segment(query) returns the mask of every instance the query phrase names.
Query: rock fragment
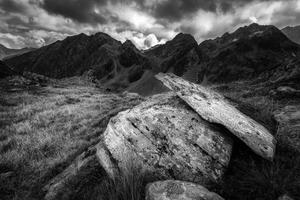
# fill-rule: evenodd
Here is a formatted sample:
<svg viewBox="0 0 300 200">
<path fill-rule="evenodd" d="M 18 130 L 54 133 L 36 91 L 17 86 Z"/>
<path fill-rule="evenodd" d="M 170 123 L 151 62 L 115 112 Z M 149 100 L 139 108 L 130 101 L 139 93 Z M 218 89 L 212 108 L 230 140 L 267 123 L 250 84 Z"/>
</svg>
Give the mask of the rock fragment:
<svg viewBox="0 0 300 200">
<path fill-rule="evenodd" d="M 242 113 L 229 103 L 225 99 L 222 95 L 207 88 L 200 85 L 189 82 L 173 74 L 166 74 L 160 73 L 156 75 L 157 79 L 163 82 L 165 86 L 172 90 L 189 105 L 204 119 L 210 122 L 220 124 L 224 126 L 247 145 L 256 153 L 266 159 L 271 160 L 273 159 L 275 152 L 276 141 L 267 129 L 249 117 Z"/>
<path fill-rule="evenodd" d="M 169 180 L 165 181 L 160 181 L 149 184 L 148 185 L 146 189 L 146 200 L 224 200 L 222 197 L 215 193 L 210 191 L 204 187 L 200 185 L 194 184 L 189 182 L 185 182 L 173 180 Z"/>
</svg>

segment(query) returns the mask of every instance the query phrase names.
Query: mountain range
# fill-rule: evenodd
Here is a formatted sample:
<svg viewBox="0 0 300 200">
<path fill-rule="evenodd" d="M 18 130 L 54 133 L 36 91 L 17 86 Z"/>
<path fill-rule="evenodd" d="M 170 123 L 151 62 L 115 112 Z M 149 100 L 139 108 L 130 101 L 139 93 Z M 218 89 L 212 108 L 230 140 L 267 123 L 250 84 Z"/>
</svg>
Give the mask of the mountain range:
<svg viewBox="0 0 300 200">
<path fill-rule="evenodd" d="M 159 72 L 171 72 L 188 80 L 198 83 L 219 83 L 254 79 L 280 81 L 294 80 L 300 77 L 299 67 L 300 53 L 300 45 L 290 40 L 284 33 L 274 26 L 264 26 L 256 24 L 252 24 L 248 26 L 242 27 L 231 33 L 226 33 L 220 37 L 202 42 L 198 44 L 192 35 L 180 33 L 171 40 L 163 44 L 144 51 L 137 49 L 132 42 L 128 40 L 122 43 L 104 33 L 99 33 L 89 36 L 83 34 L 75 35 L 36 50 L 6 59 L 5 63 L 16 71 L 21 72 L 28 71 L 54 78 L 60 78 L 76 76 L 84 76 L 111 90 L 127 90 L 144 95 L 151 95 L 165 89 L 153 76 Z"/>
</svg>

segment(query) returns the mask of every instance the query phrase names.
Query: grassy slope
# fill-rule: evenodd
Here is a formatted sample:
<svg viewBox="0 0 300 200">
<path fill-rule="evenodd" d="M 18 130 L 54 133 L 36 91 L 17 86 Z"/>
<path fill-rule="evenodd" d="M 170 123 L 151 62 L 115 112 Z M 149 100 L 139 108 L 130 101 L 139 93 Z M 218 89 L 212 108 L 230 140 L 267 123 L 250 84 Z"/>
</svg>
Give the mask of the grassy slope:
<svg viewBox="0 0 300 200">
<path fill-rule="evenodd" d="M 79 154 L 86 148 L 96 141 L 98 137 L 103 131 L 110 117 L 120 111 L 131 107 L 139 102 L 139 99 L 112 94 L 105 94 L 97 88 L 83 84 L 80 84 L 75 80 L 65 80 L 59 83 L 54 86 L 25 88 L 17 89 L 9 86 L 1 88 L 0 107 L 0 174 L 0 195 L 2 198 L 15 199 L 27 199 L 38 194 L 41 186 L 61 171 Z M 0 85 L 7 84 L 3 80 Z M 6 88 L 10 88 L 9 92 Z"/>
<path fill-rule="evenodd" d="M 57 87 L 50 87 L 15 90 L 10 92 L 1 89 L 0 106 L 0 173 L 8 172 L 0 175 L 0 196 L 17 199 L 29 199 L 34 196 L 38 200 L 40 188 L 50 179 L 60 172 L 85 148 L 95 141 L 104 129 L 110 117 L 120 111 L 136 104 L 140 101 L 133 97 L 129 98 L 123 95 L 105 94 L 97 88 L 83 84 L 78 84 L 76 80 L 69 79 L 59 83 Z M 240 82 L 219 87 L 219 91 L 229 98 L 242 111 L 264 125 L 274 134 L 278 142 L 275 158 L 273 162 L 266 161 L 257 156 L 242 144 L 237 141 L 230 165 L 221 184 L 213 189 L 227 199 L 252 199 L 273 200 L 284 194 L 288 194 L 295 199 L 300 199 L 300 155 L 299 148 L 300 140 L 298 122 L 293 120 L 278 124 L 274 119 L 274 113 L 279 112 L 287 106 L 299 105 L 299 99 L 273 99 L 268 94 L 269 89 L 259 85 L 251 85 L 251 83 Z M 149 178 L 137 169 L 133 168 L 113 180 L 99 180 L 97 174 L 89 175 L 88 179 L 83 175 L 82 182 L 74 191 L 74 199 L 143 199 L 144 186 L 153 176 Z"/>
</svg>

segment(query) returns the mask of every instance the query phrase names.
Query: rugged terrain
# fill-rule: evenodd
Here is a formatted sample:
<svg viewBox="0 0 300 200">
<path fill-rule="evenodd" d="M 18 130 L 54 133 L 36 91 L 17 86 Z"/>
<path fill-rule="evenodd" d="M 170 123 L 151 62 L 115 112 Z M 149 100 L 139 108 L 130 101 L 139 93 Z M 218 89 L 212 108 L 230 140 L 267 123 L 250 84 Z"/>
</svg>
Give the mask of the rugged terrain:
<svg viewBox="0 0 300 200">
<path fill-rule="evenodd" d="M 285 194 L 295 199 L 300 198 L 300 153 L 300 116 L 299 112 L 300 88 L 300 46 L 292 41 L 274 26 L 263 26 L 252 24 L 212 40 L 205 41 L 198 45 L 194 38 L 187 34 L 178 34 L 173 40 L 145 51 L 140 51 L 129 41 L 122 43 L 103 33 L 99 33 L 91 36 L 80 34 L 27 53 L 7 59 L 0 63 L 1 70 L 0 89 L 0 195 L 5 199 L 57 199 L 57 194 L 62 199 L 120 199 L 128 197 L 142 200 L 146 183 L 166 178 L 162 175 L 147 177 L 141 169 L 131 168 L 115 179 L 111 179 L 107 169 L 94 159 L 105 151 L 111 151 L 110 157 L 115 157 L 114 161 L 127 158 L 118 155 L 110 145 L 116 144 L 121 134 L 127 137 L 131 126 L 138 139 L 148 132 L 143 126 L 154 116 L 160 119 L 161 129 L 156 131 L 148 127 L 157 139 L 157 147 L 153 148 L 150 143 L 139 143 L 129 136 L 128 142 L 132 144 L 149 145 L 148 152 L 159 152 L 147 160 L 160 159 L 163 163 L 162 171 L 169 169 L 171 163 L 175 163 L 179 166 L 192 166 L 193 155 L 173 154 L 174 150 L 163 147 L 168 140 L 162 135 L 171 130 L 176 136 L 170 142 L 175 148 L 178 140 L 189 136 L 180 134 L 190 129 L 189 122 L 196 131 L 208 127 L 206 133 L 221 131 L 227 134 L 234 131 L 223 127 L 229 124 L 217 126 L 218 121 L 210 121 L 197 114 L 190 106 L 171 93 L 163 93 L 170 90 L 154 77 L 158 72 L 170 72 L 218 92 L 237 109 L 266 128 L 277 141 L 275 152 L 264 159 L 248 147 L 237 137 L 230 135 L 234 143 L 231 156 L 231 145 L 224 145 L 226 158 L 217 156 L 223 152 L 207 150 L 209 154 L 200 154 L 208 160 L 198 160 L 204 166 L 200 174 L 209 176 L 214 166 L 218 169 L 219 164 L 215 160 L 221 163 L 224 174 L 218 175 L 221 179 L 205 186 L 226 199 L 276 199 Z M 179 176 L 176 170 L 168 170 L 167 177 L 190 180 Z M 178 152 L 194 151 L 197 146 L 188 146 L 188 141 L 185 149 Z M 106 148 L 99 142 L 103 137 L 113 142 L 105 144 Z M 175 120 L 181 120 L 181 127 L 173 126 Z M 219 145 L 219 139 L 208 142 Z M 130 115 L 128 125 L 124 118 Z M 164 157 L 160 152 L 166 153 L 170 157 Z M 143 148 L 134 150 L 143 153 Z M 155 110 L 153 105 L 162 106 Z M 164 117 L 169 112 L 176 116 L 171 115 Z M 129 152 L 124 148 L 124 154 Z M 202 123 L 195 123 L 195 119 Z M 122 125 L 125 129 L 118 129 Z M 122 116 L 124 120 L 118 121 Z"/>
</svg>

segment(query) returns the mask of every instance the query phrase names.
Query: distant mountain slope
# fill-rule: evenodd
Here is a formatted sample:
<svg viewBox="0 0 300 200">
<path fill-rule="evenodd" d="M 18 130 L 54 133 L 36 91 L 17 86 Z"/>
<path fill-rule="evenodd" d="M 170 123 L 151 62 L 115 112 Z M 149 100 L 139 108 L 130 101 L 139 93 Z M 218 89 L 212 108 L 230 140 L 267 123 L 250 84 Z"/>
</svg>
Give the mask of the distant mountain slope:
<svg viewBox="0 0 300 200">
<path fill-rule="evenodd" d="M 280 30 L 273 26 L 263 26 L 257 24 L 253 24 L 240 28 L 232 33 L 225 33 L 224 35 L 213 40 L 208 40 L 203 42 L 198 46 L 203 56 L 203 58 L 199 72 L 199 80 L 203 80 L 204 78 L 211 82 L 227 82 L 242 79 L 249 79 L 258 78 L 262 73 L 288 64 L 292 59 L 299 59 L 300 53 L 300 46 L 288 39 Z"/>
<path fill-rule="evenodd" d="M 34 48 L 28 48 L 16 49 L 12 49 L 8 48 L 1 44 L 0 45 L 0 59 L 8 58 L 11 57 L 25 53 L 29 52 L 30 51 L 34 50 Z"/>
<path fill-rule="evenodd" d="M 291 27 L 289 26 L 282 29 L 281 31 L 291 40 L 299 44 L 300 44 L 300 25 L 297 26 L 293 27 Z"/>
</svg>

